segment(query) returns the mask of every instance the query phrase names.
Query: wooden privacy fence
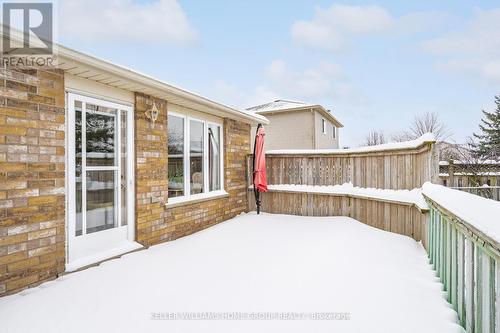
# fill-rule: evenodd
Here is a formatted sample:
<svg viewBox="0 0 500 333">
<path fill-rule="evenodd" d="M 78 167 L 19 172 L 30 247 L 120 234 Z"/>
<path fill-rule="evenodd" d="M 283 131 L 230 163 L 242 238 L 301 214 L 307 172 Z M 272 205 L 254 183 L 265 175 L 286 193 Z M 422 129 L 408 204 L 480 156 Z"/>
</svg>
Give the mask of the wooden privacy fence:
<svg viewBox="0 0 500 333">
<path fill-rule="evenodd" d="M 354 186 L 389 189 L 412 189 L 421 187 L 427 181 L 438 181 L 439 166 L 434 141 L 423 141 L 413 146 L 382 149 L 369 151 L 360 149 L 324 151 L 319 150 L 306 152 L 278 151 L 266 153 L 267 175 L 269 184 L 323 185 L 331 185 L 342 184 L 351 182 Z M 247 158 L 248 170 L 252 170 L 252 156 Z M 252 184 L 251 177 L 248 184 Z"/>
<path fill-rule="evenodd" d="M 345 150 L 321 150 L 299 151 L 289 150 L 266 152 L 266 169 L 268 184 L 273 185 L 285 184 L 319 186 L 338 185 L 351 182 L 356 187 L 401 190 L 410 190 L 421 187 L 426 181 L 438 181 L 439 164 L 434 141 L 422 139 L 402 144 Z M 289 191 L 272 191 L 262 194 L 262 212 L 310 216 L 348 216 L 366 224 L 385 230 L 408 236 L 427 245 L 427 227 L 428 215 L 426 210 L 406 202 L 348 195 L 308 193 Z M 247 158 L 248 183 L 252 185 L 252 155 Z M 249 210 L 255 210 L 254 193 L 249 189 L 248 196 Z"/>
<path fill-rule="evenodd" d="M 410 203 L 347 195 L 288 192 L 272 190 L 261 194 L 262 202 L 261 210 L 268 213 L 307 216 L 348 216 L 366 224 L 380 229 L 408 236 L 418 241 L 422 241 L 427 248 L 427 218 L 426 209 L 422 209 Z M 251 192 L 249 198 L 249 210 L 255 210 L 255 200 Z"/>
<path fill-rule="evenodd" d="M 429 241 L 428 254 L 432 264 L 443 284 L 448 300 L 457 312 L 461 325 L 469 332 L 500 332 L 500 247 L 498 243 L 470 224 L 444 208 L 427 196 L 426 198 L 430 206 Z"/>
</svg>

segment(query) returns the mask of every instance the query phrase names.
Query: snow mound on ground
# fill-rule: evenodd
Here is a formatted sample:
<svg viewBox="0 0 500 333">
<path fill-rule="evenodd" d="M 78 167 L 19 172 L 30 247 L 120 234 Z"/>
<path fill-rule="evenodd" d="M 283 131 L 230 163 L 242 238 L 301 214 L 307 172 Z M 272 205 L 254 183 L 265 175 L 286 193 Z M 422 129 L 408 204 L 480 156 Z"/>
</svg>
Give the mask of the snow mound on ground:
<svg viewBox="0 0 500 333">
<path fill-rule="evenodd" d="M 378 230 L 346 217 L 303 217 L 282 215 L 246 214 L 193 235 L 124 256 L 93 268 L 67 275 L 26 295 L 0 300 L 0 324 L 2 332 L 11 333 L 49 332 L 53 333 L 92 332 L 289 332 L 427 332 L 464 332 L 457 324 L 457 316 L 443 297 L 442 288 L 429 264 L 424 250 L 420 244 L 407 237 Z M 212 313 L 349 313 L 349 320 L 151 320 L 155 315 L 181 312 Z"/>
</svg>

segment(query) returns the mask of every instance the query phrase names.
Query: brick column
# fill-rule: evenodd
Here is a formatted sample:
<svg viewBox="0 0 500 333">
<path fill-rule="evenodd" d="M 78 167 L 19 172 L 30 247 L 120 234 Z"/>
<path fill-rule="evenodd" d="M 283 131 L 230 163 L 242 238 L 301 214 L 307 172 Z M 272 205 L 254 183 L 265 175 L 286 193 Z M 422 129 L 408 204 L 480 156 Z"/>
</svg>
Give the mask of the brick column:
<svg viewBox="0 0 500 333">
<path fill-rule="evenodd" d="M 141 94 L 136 94 L 135 109 L 135 148 L 136 168 L 135 172 L 136 188 L 136 240 L 145 246 L 149 246 L 156 243 L 160 242 L 161 232 L 155 231 L 155 226 L 163 223 L 164 202 L 165 204 L 168 194 L 168 173 L 167 164 L 168 160 L 167 127 L 167 103 L 166 101 Z M 154 102 L 160 112 L 158 118 L 154 124 L 151 120 L 146 117 L 146 112 L 152 108 Z"/>
<path fill-rule="evenodd" d="M 233 217 L 247 210 L 247 183 L 246 156 L 251 153 L 250 149 L 251 125 L 226 118 L 224 120 L 224 154 L 225 164 L 225 189 L 230 194 L 229 199 L 225 213 L 226 215 L 225 219 Z"/>
<path fill-rule="evenodd" d="M 26 287 L 35 285 L 52 278 L 64 271 L 65 256 L 65 112 L 64 75 L 62 71 L 22 70 L 14 70 L 0 69 L 0 295 L 15 292 Z"/>
</svg>

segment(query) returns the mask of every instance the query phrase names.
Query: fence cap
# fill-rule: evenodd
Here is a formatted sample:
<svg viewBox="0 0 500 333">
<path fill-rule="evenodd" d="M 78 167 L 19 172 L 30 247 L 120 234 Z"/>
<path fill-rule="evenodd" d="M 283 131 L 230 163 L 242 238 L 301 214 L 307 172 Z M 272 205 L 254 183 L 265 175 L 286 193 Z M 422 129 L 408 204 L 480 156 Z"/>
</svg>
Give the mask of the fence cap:
<svg viewBox="0 0 500 333">
<path fill-rule="evenodd" d="M 500 202 L 465 192 L 426 182 L 423 186 L 423 192 L 424 196 L 443 208 L 454 217 L 471 226 L 498 244 L 500 241 Z"/>
<path fill-rule="evenodd" d="M 385 144 L 346 149 L 307 149 L 303 150 L 295 149 L 271 150 L 265 153 L 269 155 L 303 155 L 342 154 L 365 153 L 412 149 L 419 148 L 427 144 L 432 144 L 436 142 L 435 136 L 431 133 L 426 133 L 417 139 L 403 142 L 394 142 Z"/>
</svg>

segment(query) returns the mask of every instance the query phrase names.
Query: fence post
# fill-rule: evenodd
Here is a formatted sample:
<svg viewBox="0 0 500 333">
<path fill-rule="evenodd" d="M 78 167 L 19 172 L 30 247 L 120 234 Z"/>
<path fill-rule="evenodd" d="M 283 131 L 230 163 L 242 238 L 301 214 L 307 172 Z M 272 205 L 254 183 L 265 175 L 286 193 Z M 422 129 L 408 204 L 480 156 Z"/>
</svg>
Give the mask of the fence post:
<svg viewBox="0 0 500 333">
<path fill-rule="evenodd" d="M 499 260 L 495 260 L 496 274 L 496 280 L 494 285 L 496 286 L 495 290 L 496 290 L 495 296 L 497 304 L 496 303 L 495 320 L 497 330 L 500 329 L 500 304 L 497 303 L 500 302 L 500 264 Z"/>
<path fill-rule="evenodd" d="M 466 325 L 465 316 L 466 312 L 465 305 L 465 284 L 464 277 L 465 269 L 464 271 L 465 261 L 465 239 L 464 235 L 460 233 L 458 236 L 458 240 L 457 244 L 458 250 L 457 256 L 458 262 L 458 270 L 457 275 L 458 273 L 457 286 L 457 298 L 458 308 L 457 310 L 461 324 L 464 328 Z"/>
<path fill-rule="evenodd" d="M 483 303 L 483 255 L 482 251 L 478 245 L 475 248 L 476 257 L 475 258 L 476 262 L 475 263 L 475 278 L 476 278 L 475 282 L 476 287 L 475 294 L 476 299 L 475 300 L 476 307 L 475 318 L 475 332 L 482 332 L 483 314 L 482 315 Z"/>
<path fill-rule="evenodd" d="M 454 309 L 458 312 L 457 297 L 457 268 L 458 264 L 457 257 L 457 231 L 453 225 L 451 227 L 451 281 L 450 292 L 451 294 L 450 299 Z"/>
<path fill-rule="evenodd" d="M 474 322 L 474 259 L 474 245 L 472 241 L 467 238 L 466 241 L 466 266 L 465 270 L 466 272 L 465 279 L 466 289 L 465 287 L 466 303 L 466 331 L 469 333 L 473 333 L 475 325 Z"/>
</svg>

